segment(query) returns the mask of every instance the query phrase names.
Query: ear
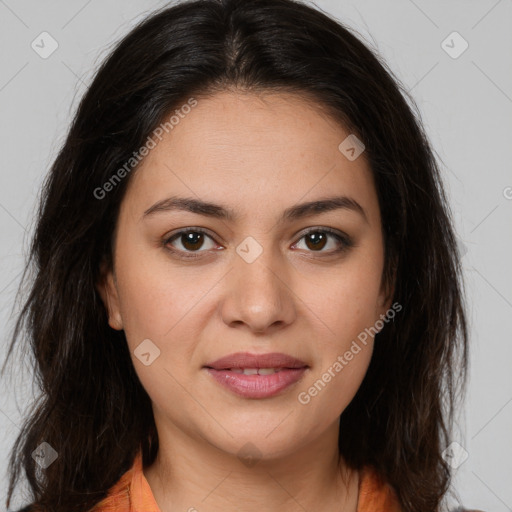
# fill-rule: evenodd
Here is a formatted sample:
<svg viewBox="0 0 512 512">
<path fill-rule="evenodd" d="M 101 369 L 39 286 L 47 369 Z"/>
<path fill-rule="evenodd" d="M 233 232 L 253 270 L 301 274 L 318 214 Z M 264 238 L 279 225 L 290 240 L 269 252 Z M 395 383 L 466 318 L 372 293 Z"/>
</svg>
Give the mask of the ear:
<svg viewBox="0 0 512 512">
<path fill-rule="evenodd" d="M 110 267 L 104 259 L 100 266 L 100 277 L 96 285 L 96 289 L 100 295 L 107 312 L 109 325 L 114 329 L 119 330 L 123 330 L 123 324 L 119 304 L 119 299 L 116 280 L 114 272 L 111 266 Z"/>
</svg>

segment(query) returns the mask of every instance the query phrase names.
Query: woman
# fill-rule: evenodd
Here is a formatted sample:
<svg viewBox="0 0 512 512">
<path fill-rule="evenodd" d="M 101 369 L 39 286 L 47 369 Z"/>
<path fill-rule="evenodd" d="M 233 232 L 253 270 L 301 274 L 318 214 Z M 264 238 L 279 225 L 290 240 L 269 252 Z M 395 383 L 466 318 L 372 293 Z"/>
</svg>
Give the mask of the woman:
<svg viewBox="0 0 512 512">
<path fill-rule="evenodd" d="M 12 341 L 13 345 L 26 324 L 43 395 L 11 452 L 9 501 L 22 468 L 33 492 L 33 510 L 70 511 L 281 510 L 442 511 L 452 475 L 442 453 L 450 443 L 457 390 L 464 390 L 467 371 L 467 331 L 457 245 L 439 171 L 413 103 L 385 65 L 344 26 L 315 9 L 291 0 L 207 0 L 184 2 L 153 14 L 123 39 L 102 66 L 84 97 L 44 188 L 30 259 L 37 273 Z"/>
</svg>

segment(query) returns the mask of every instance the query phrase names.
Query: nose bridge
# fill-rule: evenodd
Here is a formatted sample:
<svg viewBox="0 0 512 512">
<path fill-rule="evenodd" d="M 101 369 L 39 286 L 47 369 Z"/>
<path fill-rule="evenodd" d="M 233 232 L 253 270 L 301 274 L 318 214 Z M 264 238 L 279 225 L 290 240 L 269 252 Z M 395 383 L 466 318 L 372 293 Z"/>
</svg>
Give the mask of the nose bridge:
<svg viewBox="0 0 512 512">
<path fill-rule="evenodd" d="M 294 312 L 293 297 L 287 282 L 287 273 L 279 252 L 272 247 L 272 241 L 268 238 L 261 242 L 252 237 L 248 236 L 236 247 L 236 253 L 233 257 L 233 271 L 229 273 L 229 289 L 227 293 L 224 310 L 224 318 L 227 323 L 242 322 L 253 330 L 262 331 L 275 324 L 288 323 L 292 321 Z"/>
</svg>

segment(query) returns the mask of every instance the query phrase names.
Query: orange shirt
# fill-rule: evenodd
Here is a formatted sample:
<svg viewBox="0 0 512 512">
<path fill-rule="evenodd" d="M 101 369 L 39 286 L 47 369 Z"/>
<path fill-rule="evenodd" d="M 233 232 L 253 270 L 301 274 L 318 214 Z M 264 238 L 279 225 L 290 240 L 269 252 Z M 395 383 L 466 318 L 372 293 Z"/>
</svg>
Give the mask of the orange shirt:
<svg viewBox="0 0 512 512">
<path fill-rule="evenodd" d="M 134 461 L 133 465 L 109 491 L 107 497 L 97 504 L 91 512 L 161 512 L 155 500 L 150 487 L 144 475 L 142 467 L 142 455 L 140 451 Z M 397 497 L 391 486 L 381 480 L 371 466 L 366 466 L 361 473 L 359 484 L 359 495 L 357 512 L 401 512 Z"/>
</svg>

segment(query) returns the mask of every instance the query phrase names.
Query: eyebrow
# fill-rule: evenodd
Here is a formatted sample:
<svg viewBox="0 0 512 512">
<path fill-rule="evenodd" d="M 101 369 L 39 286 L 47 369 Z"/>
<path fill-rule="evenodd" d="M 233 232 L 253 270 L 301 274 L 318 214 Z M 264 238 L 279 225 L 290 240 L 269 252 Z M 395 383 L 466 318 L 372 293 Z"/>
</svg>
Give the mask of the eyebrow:
<svg viewBox="0 0 512 512">
<path fill-rule="evenodd" d="M 160 212 L 177 211 L 186 211 L 197 214 L 210 217 L 233 222 L 237 220 L 238 216 L 231 208 L 189 197 L 179 197 L 173 196 L 159 201 L 146 210 L 142 216 L 141 220 Z M 293 221 L 314 215 L 341 209 L 352 211 L 360 214 L 368 224 L 368 219 L 365 211 L 361 205 L 353 199 L 346 196 L 335 196 L 308 202 L 292 206 L 284 211 L 279 221 L 280 223 Z"/>
</svg>

